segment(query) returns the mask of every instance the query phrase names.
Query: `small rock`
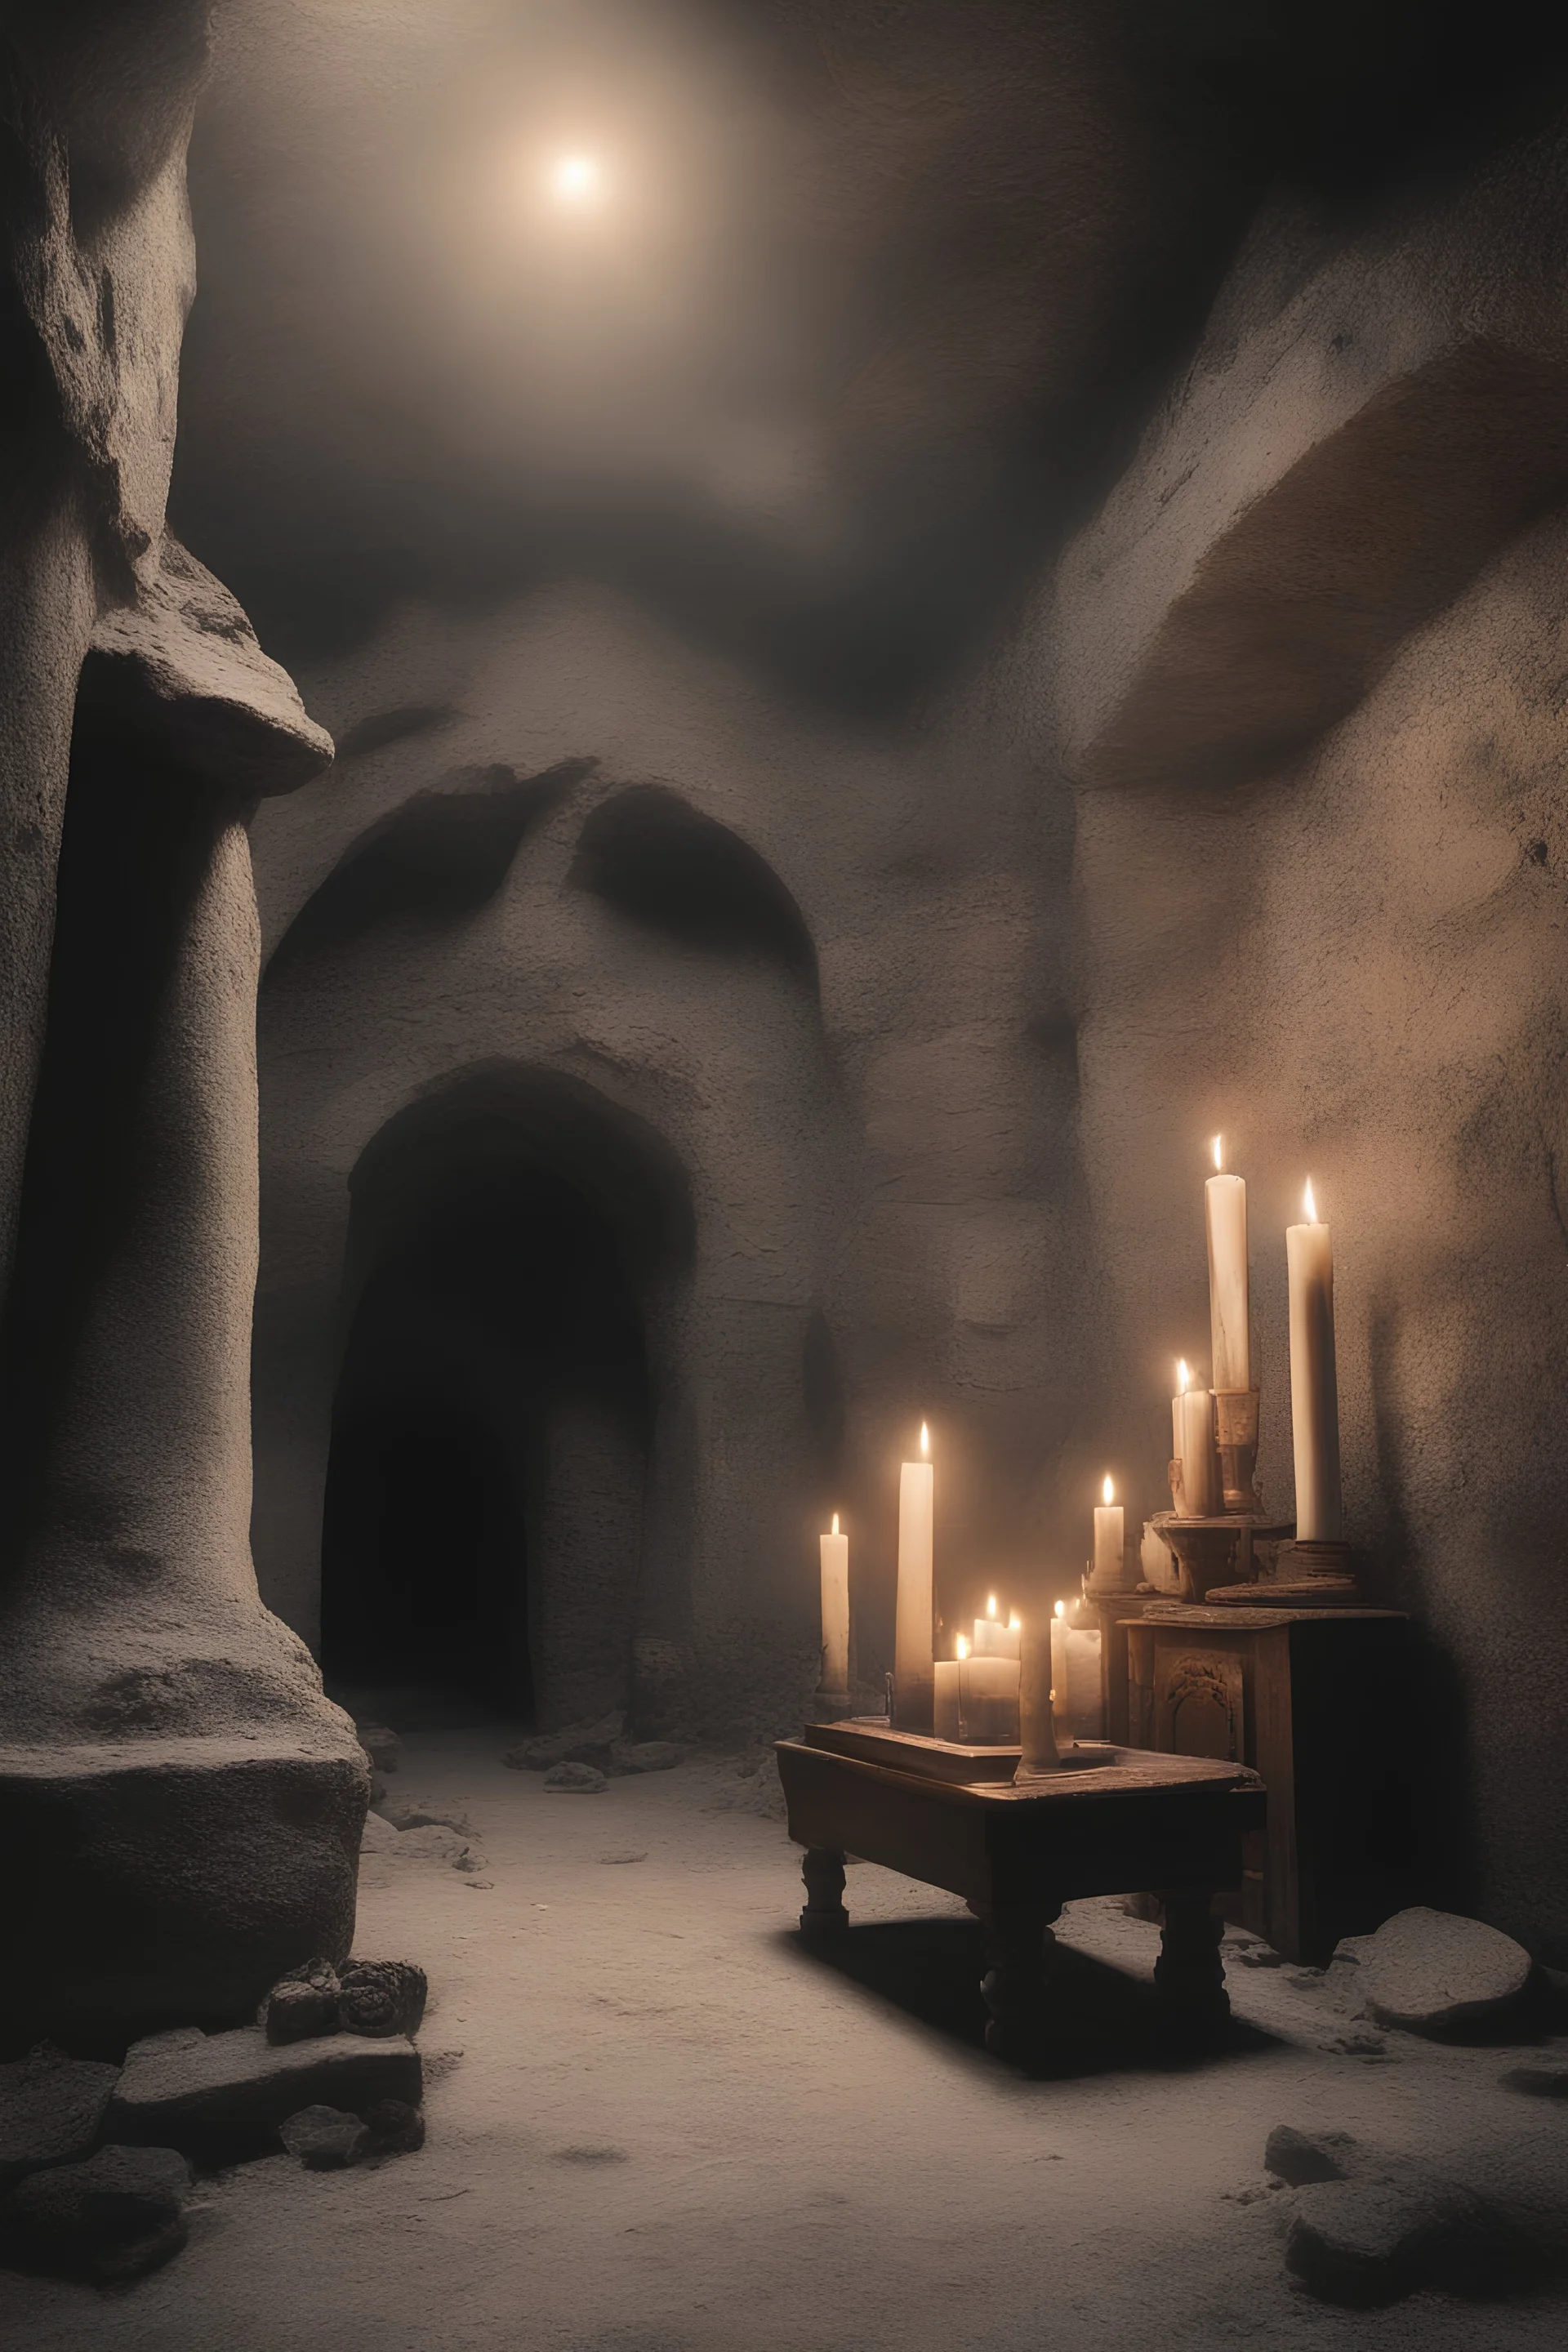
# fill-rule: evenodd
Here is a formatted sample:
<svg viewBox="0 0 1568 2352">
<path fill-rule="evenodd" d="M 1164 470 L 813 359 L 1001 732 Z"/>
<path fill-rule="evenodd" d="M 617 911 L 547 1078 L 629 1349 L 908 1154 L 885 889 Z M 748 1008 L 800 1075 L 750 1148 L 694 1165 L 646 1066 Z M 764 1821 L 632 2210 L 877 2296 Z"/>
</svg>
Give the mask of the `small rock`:
<svg viewBox="0 0 1568 2352">
<path fill-rule="evenodd" d="M 114 2064 L 75 2060 L 46 2042 L 21 2060 L 0 2067 L 0 2190 L 46 2167 L 79 2162 L 91 2154 L 101 2135 L 104 2116 L 121 2071 Z"/>
<path fill-rule="evenodd" d="M 670 1740 L 650 1739 L 637 1742 L 616 1741 L 611 1748 L 611 1764 L 617 1772 L 634 1774 L 671 1769 L 686 1762 L 688 1751 L 681 1744 Z"/>
<path fill-rule="evenodd" d="M 465 1839 L 447 1826 L 430 1825 L 397 1832 L 397 1860 L 427 1859 L 464 1872 L 483 1867 L 484 1856 Z"/>
<path fill-rule="evenodd" d="M 346 2168 L 372 2150 L 373 2134 L 357 2115 L 324 2105 L 311 2105 L 287 2117 L 279 2127 L 279 2135 L 289 2153 L 299 2158 L 306 2169 L 325 2170 Z"/>
<path fill-rule="evenodd" d="M 1474 2193 L 1412 2164 L 1386 2158 L 1383 2168 L 1342 2180 L 1312 2183 L 1300 2189 L 1286 2243 L 1285 2264 L 1314 2294 L 1357 2308 L 1383 2305 L 1420 2289 L 1437 2286 L 1466 2293 L 1488 2292 L 1505 2273 L 1508 2234 L 1497 2215 Z"/>
<path fill-rule="evenodd" d="M 1349 2134 L 1338 2131 L 1310 2137 L 1289 2126 L 1279 2126 L 1269 2134 L 1265 2151 L 1265 2168 L 1292 2187 L 1316 2182 L 1342 2179 L 1346 2177 L 1346 2156 L 1356 2145 Z"/>
<path fill-rule="evenodd" d="M 388 1727 L 377 1724 L 357 1723 L 355 1728 L 360 1743 L 374 1769 L 384 1774 L 394 1774 L 398 1769 L 401 1753 L 400 1742 L 396 1734 Z"/>
<path fill-rule="evenodd" d="M 554 1792 L 596 1793 L 605 1790 L 608 1785 L 605 1773 L 588 1763 L 567 1761 L 554 1765 L 545 1772 L 542 1785 L 545 1790 Z"/>
<path fill-rule="evenodd" d="M 110 2146 L 87 2160 L 34 2173 L 0 2199 L 0 2255 L 19 2266 L 87 2277 L 103 2285 L 124 2282 L 154 2268 L 182 2248 L 188 2235 L 184 2209 L 191 2169 L 184 2156 L 168 2147 Z"/>
<path fill-rule="evenodd" d="M 1282 1956 L 1267 1945 L 1258 1944 L 1238 1948 L 1226 1955 L 1227 1958 L 1233 1958 L 1245 1966 L 1260 1969 L 1279 1969 L 1282 1964 Z"/>
<path fill-rule="evenodd" d="M 647 1860 L 647 1850 L 604 1853 L 595 1858 L 602 1864 L 616 1865 L 636 1864 Z"/>
<path fill-rule="evenodd" d="M 335 2023 L 339 1986 L 338 1973 L 329 1959 L 316 1957 L 274 1986 L 262 2003 L 258 2019 L 269 2042 L 279 2044 L 295 2042 L 330 2031 Z"/>
<path fill-rule="evenodd" d="M 625 1715 L 618 1709 L 593 1722 L 581 1722 L 552 1734 L 537 1735 L 518 1744 L 502 1758 L 503 1764 L 512 1769 L 545 1771 L 561 1763 L 574 1762 L 604 1767 L 612 1760 L 612 1750 L 625 1735 Z"/>
<path fill-rule="evenodd" d="M 1522 1996 L 1532 1969 L 1530 1955 L 1510 1937 L 1479 1921 L 1419 1906 L 1396 1914 L 1372 1936 L 1342 1939 L 1326 1973 L 1329 1989 L 1353 2013 L 1368 2014 L 1382 2024 L 1431 2036 L 1460 2039 L 1498 2023 Z"/>
<path fill-rule="evenodd" d="M 250 2027 L 199 2038 L 194 2045 L 168 2048 L 158 2036 L 132 2046 L 106 2116 L 105 2130 L 119 2141 L 177 2147 L 202 2161 L 221 2164 L 275 2148 L 278 2125 L 307 2105 L 323 2104 L 357 2110 L 383 2097 L 417 2102 L 423 2094 L 420 2053 L 404 2037 L 371 2040 L 343 2031 L 287 2045 L 269 2044 L 260 2028 Z"/>
<path fill-rule="evenodd" d="M 378 2102 L 365 2111 L 363 2121 L 383 2148 L 392 2153 L 412 2153 L 423 2147 L 426 2136 L 425 2119 L 421 2109 L 404 2101 L 390 2099 Z"/>
<path fill-rule="evenodd" d="M 426 1801 L 411 1798 L 393 1798 L 377 1810 L 400 1833 L 428 1827 L 447 1828 L 465 1839 L 472 1840 L 478 1835 L 471 1822 L 457 1809 L 442 1810 Z"/>
<path fill-rule="evenodd" d="M 338 2007 L 339 2023 L 345 2032 L 376 2038 L 415 2034 L 422 2020 L 427 1997 L 427 1979 L 424 1969 L 407 1961 L 369 1961 L 350 1959 L 341 1971 Z"/>
<path fill-rule="evenodd" d="M 482 1876 L 470 1876 L 463 1878 L 462 1885 L 470 1891 L 493 1891 L 494 1883 L 491 1879 Z"/>
<path fill-rule="evenodd" d="M 1568 2099 L 1568 2066 L 1522 2066 L 1504 2074 L 1500 2079 L 1502 2086 L 1534 2096 L 1556 2099 Z"/>
<path fill-rule="evenodd" d="M 398 1843 L 398 1832 L 395 1825 L 373 1807 L 366 1816 L 361 1840 L 361 1853 L 389 1853 L 396 1850 Z"/>
</svg>

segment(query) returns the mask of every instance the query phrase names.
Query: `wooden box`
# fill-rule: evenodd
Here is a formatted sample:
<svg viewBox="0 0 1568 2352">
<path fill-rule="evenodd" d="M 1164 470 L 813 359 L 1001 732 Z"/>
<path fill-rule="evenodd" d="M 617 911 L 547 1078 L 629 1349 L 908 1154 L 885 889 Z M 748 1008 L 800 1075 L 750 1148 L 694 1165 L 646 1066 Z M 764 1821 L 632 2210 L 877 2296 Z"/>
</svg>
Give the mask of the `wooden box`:
<svg viewBox="0 0 1568 2352">
<path fill-rule="evenodd" d="M 1268 1792 L 1268 1826 L 1248 1838 L 1241 1894 L 1226 1899 L 1226 1915 L 1263 1937 L 1286 1958 L 1321 1966 L 1342 1936 L 1369 1932 L 1416 1896 L 1415 1792 L 1411 1782 L 1412 1649 L 1408 1619 L 1394 1612 L 1189 1605 L 1162 1601 L 1123 1623 L 1128 1655 L 1130 1737 L 1140 1748 L 1243 1762 L 1260 1772 Z"/>
</svg>

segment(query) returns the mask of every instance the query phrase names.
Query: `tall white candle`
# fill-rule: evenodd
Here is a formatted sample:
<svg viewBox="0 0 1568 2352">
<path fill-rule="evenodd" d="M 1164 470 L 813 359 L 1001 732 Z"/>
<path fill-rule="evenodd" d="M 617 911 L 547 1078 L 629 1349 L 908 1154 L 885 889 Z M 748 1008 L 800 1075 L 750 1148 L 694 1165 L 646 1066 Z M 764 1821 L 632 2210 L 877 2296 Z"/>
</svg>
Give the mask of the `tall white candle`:
<svg viewBox="0 0 1568 2352">
<path fill-rule="evenodd" d="M 1213 1146 L 1216 1173 L 1205 1182 L 1205 1218 L 1209 1273 L 1212 1351 L 1211 1385 L 1216 1390 L 1247 1390 L 1250 1385 L 1248 1262 L 1246 1184 L 1241 1177 L 1223 1172 L 1223 1139 L 1215 1136 Z"/>
<path fill-rule="evenodd" d="M 1194 1518 L 1215 1514 L 1220 1499 L 1216 1492 L 1217 1463 L 1214 1445 L 1212 1401 L 1208 1391 L 1188 1388 L 1180 1397 L 1180 1457 L 1182 1464 L 1184 1515 Z"/>
<path fill-rule="evenodd" d="M 1123 1582 L 1125 1540 L 1123 1507 L 1112 1502 L 1113 1484 L 1109 1475 L 1103 1481 L 1102 1502 L 1094 1511 L 1094 1544 L 1091 1582 L 1095 1589 L 1102 1591 L 1121 1590 Z"/>
<path fill-rule="evenodd" d="M 900 1473 L 898 1571 L 895 1633 L 895 1723 L 898 1729 L 921 1733 L 931 1731 L 934 1686 L 933 1658 L 933 1567 L 934 1490 L 928 1427 L 922 1423 L 921 1433 L 921 1460 L 903 1463 Z"/>
<path fill-rule="evenodd" d="M 848 1688 L 849 1603 L 847 1536 L 840 1532 L 838 1514 L 834 1514 L 831 1531 L 820 1536 L 822 1644 L 821 1689 L 830 1693 L 847 1693 Z"/>
<path fill-rule="evenodd" d="M 1331 1229 L 1318 1219 L 1310 1181 L 1305 1190 L 1305 1223 L 1287 1228 L 1291 1392 L 1298 1540 L 1340 1540 L 1343 1535 L 1333 1307 L 1333 1266 Z"/>
</svg>

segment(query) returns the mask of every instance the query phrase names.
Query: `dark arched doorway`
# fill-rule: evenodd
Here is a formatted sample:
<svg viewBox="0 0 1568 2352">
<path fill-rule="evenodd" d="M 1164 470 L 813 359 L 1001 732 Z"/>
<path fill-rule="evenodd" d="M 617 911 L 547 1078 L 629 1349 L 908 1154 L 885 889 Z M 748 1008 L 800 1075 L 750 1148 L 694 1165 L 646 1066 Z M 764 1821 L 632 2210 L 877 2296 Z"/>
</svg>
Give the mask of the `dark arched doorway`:
<svg viewBox="0 0 1568 2352">
<path fill-rule="evenodd" d="M 394 1118 L 363 1153 L 353 1177 L 344 1347 L 334 1409 L 322 1538 L 322 1662 L 336 1686 L 457 1693 L 516 1720 L 561 1721 L 625 1702 L 645 1539 L 645 1496 L 666 1381 L 656 1328 L 691 1256 L 691 1213 L 683 1171 L 656 1132 L 577 1082 L 554 1074 L 490 1067 L 467 1076 Z"/>
</svg>

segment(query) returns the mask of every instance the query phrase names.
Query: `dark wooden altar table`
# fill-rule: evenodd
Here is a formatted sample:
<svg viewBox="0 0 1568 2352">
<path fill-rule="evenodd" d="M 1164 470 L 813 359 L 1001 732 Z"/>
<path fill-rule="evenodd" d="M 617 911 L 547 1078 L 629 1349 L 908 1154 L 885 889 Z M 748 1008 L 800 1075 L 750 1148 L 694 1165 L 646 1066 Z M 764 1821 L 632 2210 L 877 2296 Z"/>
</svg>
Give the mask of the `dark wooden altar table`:
<svg viewBox="0 0 1568 2352">
<path fill-rule="evenodd" d="M 1260 1776 L 1241 1764 L 1124 1748 L 1102 1750 L 1108 1760 L 1019 1787 L 1012 1781 L 1017 1750 L 969 1748 L 860 1723 L 809 1726 L 803 1738 L 775 1743 L 792 1840 L 805 1847 L 803 1933 L 816 1938 L 846 1931 L 844 1857 L 849 1853 L 961 1896 L 984 1926 L 988 1968 L 982 1988 L 990 2012 L 987 2048 L 1025 2062 L 1043 2041 L 1055 1919 L 1073 1897 L 1152 1892 L 1163 1905 L 1164 1924 L 1154 1980 L 1184 2039 L 1208 2038 L 1229 2017 L 1214 1895 L 1241 1885 L 1243 1833 L 1263 1826 L 1266 1799 Z"/>
</svg>

